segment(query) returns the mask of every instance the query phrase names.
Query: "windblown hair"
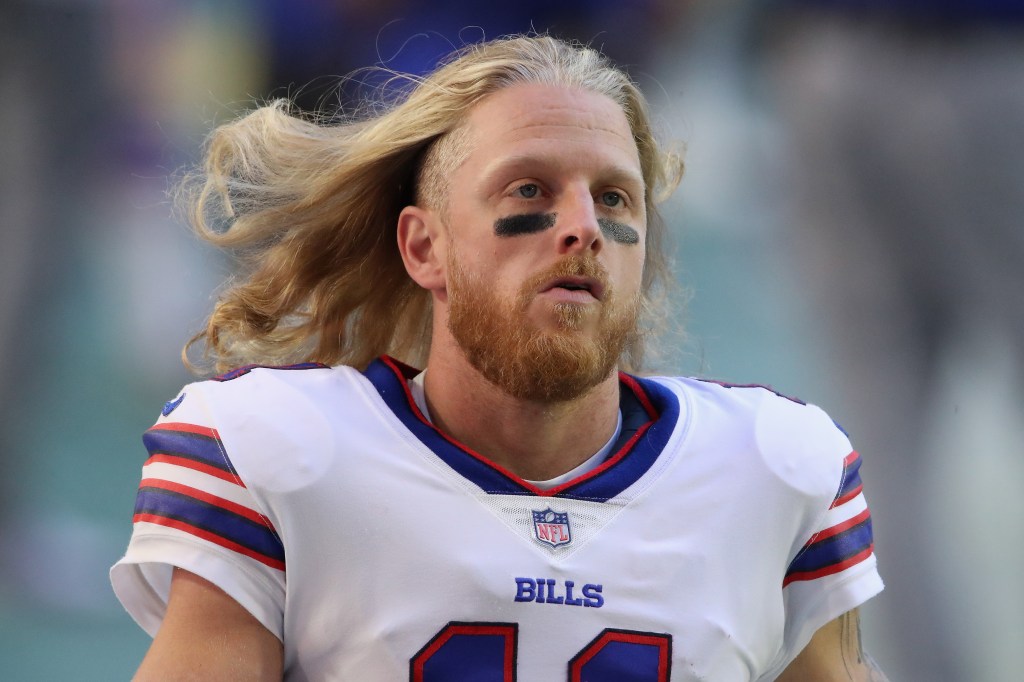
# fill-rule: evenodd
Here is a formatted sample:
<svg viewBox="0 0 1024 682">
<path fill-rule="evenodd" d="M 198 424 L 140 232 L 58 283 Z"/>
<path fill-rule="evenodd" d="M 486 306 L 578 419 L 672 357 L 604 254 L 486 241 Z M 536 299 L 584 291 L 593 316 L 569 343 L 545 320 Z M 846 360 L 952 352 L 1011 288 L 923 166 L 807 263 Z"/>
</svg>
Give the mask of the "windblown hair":
<svg viewBox="0 0 1024 682">
<path fill-rule="evenodd" d="M 662 151 L 654 138 L 645 99 L 633 82 L 595 50 L 544 36 L 518 36 L 467 46 L 426 78 L 410 78 L 406 94 L 380 114 L 339 123 L 312 120 L 293 114 L 287 100 L 275 101 L 215 130 L 208 141 L 204 168 L 183 181 L 179 196 L 196 231 L 207 240 L 237 255 L 241 271 L 224 286 L 203 331 L 193 337 L 182 352 L 186 365 L 197 371 L 187 354 L 195 342 L 205 342 L 206 368 L 221 372 L 248 363 L 279 364 L 309 361 L 363 367 L 384 352 L 421 366 L 430 348 L 431 297 L 407 275 L 397 246 L 396 227 L 400 210 L 436 190 L 436 186 L 440 162 L 430 162 L 430 149 L 458 129 L 472 107 L 493 92 L 521 83 L 542 83 L 583 89 L 606 95 L 622 106 L 636 141 L 647 191 L 648 234 L 644 286 L 645 308 L 650 308 L 652 287 L 668 280 L 663 225 L 654 205 L 673 191 L 683 173 L 681 155 Z M 623 366 L 636 371 L 642 359 L 642 333 L 624 353 Z"/>
</svg>

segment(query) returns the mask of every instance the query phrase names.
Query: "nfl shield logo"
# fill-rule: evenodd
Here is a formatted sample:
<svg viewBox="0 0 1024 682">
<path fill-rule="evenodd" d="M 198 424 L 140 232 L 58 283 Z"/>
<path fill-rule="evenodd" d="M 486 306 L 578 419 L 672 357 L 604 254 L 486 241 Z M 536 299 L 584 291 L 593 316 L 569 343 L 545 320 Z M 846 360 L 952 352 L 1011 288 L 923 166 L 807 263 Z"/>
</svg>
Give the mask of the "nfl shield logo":
<svg viewBox="0 0 1024 682">
<path fill-rule="evenodd" d="M 542 511 L 533 510 L 532 513 L 534 522 L 535 538 L 539 541 L 552 547 L 557 547 L 572 542 L 568 513 L 558 513 L 549 508 Z"/>
</svg>

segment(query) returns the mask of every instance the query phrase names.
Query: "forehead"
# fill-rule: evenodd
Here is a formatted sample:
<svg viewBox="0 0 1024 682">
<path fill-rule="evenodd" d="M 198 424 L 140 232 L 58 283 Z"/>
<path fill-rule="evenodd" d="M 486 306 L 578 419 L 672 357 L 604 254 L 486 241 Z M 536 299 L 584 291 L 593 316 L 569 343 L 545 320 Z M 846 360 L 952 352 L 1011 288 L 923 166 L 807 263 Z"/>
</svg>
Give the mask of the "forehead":
<svg viewBox="0 0 1024 682">
<path fill-rule="evenodd" d="M 467 118 L 467 129 L 474 143 L 468 159 L 481 171 L 496 164 L 505 164 L 536 159 L 564 164 L 595 163 L 612 167 L 621 172 L 640 177 L 640 161 L 631 129 L 622 108 L 611 98 L 591 91 L 545 84 L 518 84 L 492 94 L 474 107 Z"/>
</svg>

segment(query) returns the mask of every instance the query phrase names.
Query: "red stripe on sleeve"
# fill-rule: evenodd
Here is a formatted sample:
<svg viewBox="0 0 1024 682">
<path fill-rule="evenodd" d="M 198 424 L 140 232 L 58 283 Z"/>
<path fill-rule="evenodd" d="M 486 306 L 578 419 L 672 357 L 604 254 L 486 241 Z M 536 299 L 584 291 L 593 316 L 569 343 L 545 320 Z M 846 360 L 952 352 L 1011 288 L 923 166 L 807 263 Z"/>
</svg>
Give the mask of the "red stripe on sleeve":
<svg viewBox="0 0 1024 682">
<path fill-rule="evenodd" d="M 833 502 L 830 509 L 833 509 L 842 505 L 860 495 L 863 491 L 863 485 L 861 484 Z"/>
<path fill-rule="evenodd" d="M 284 562 L 255 551 L 210 532 L 181 521 L 151 514 L 136 514 L 133 519 L 134 522 L 145 522 L 164 526 L 180 530 L 223 547 L 237 553 L 247 556 L 272 568 L 284 571 L 286 566 Z"/>
<path fill-rule="evenodd" d="M 190 433 L 220 440 L 218 430 L 211 428 L 187 423 L 171 422 L 165 423 L 158 423 L 149 429 L 149 431 L 158 431 L 163 430 Z"/>
<path fill-rule="evenodd" d="M 275 530 L 269 520 L 261 514 L 249 508 L 192 487 L 160 479 L 147 478 L 140 481 L 140 488 L 147 487 L 157 488 L 185 495 L 233 513 L 265 526 L 277 535 Z"/>
<path fill-rule="evenodd" d="M 815 579 L 838 573 L 851 567 L 865 560 L 873 554 L 873 544 L 861 552 L 841 562 L 814 571 L 810 571 L 799 573 L 794 573 L 787 575 L 783 582 L 783 588 L 795 581 L 806 581 Z"/>
<path fill-rule="evenodd" d="M 810 546 L 840 533 L 859 524 L 870 517 L 870 509 L 864 509 L 861 513 L 841 523 L 823 530 L 814 536 L 812 540 L 807 546 Z"/>
<path fill-rule="evenodd" d="M 159 453 L 153 455 L 147 460 L 146 464 L 157 463 L 163 463 L 182 467 L 201 472 L 244 488 L 246 487 L 243 481 L 238 477 L 229 472 L 203 463 L 198 461 L 166 454 Z"/>
</svg>

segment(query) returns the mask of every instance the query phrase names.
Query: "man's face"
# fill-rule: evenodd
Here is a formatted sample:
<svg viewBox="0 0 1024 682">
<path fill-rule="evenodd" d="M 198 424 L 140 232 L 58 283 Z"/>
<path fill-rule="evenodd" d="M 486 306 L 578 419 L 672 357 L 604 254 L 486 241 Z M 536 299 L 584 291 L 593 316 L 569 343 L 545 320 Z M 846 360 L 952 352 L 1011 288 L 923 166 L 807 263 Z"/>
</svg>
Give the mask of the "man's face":
<svg viewBox="0 0 1024 682">
<path fill-rule="evenodd" d="M 450 179 L 446 216 L 450 242 L 447 257 L 448 329 L 473 366 L 491 381 L 518 399 L 548 402 L 575 398 L 607 378 L 613 371 L 626 341 L 636 328 L 646 233 L 645 193 L 638 155 L 626 117 L 615 102 L 599 94 L 543 85 L 518 85 L 489 96 L 470 113 L 468 124 L 471 152 Z"/>
</svg>

